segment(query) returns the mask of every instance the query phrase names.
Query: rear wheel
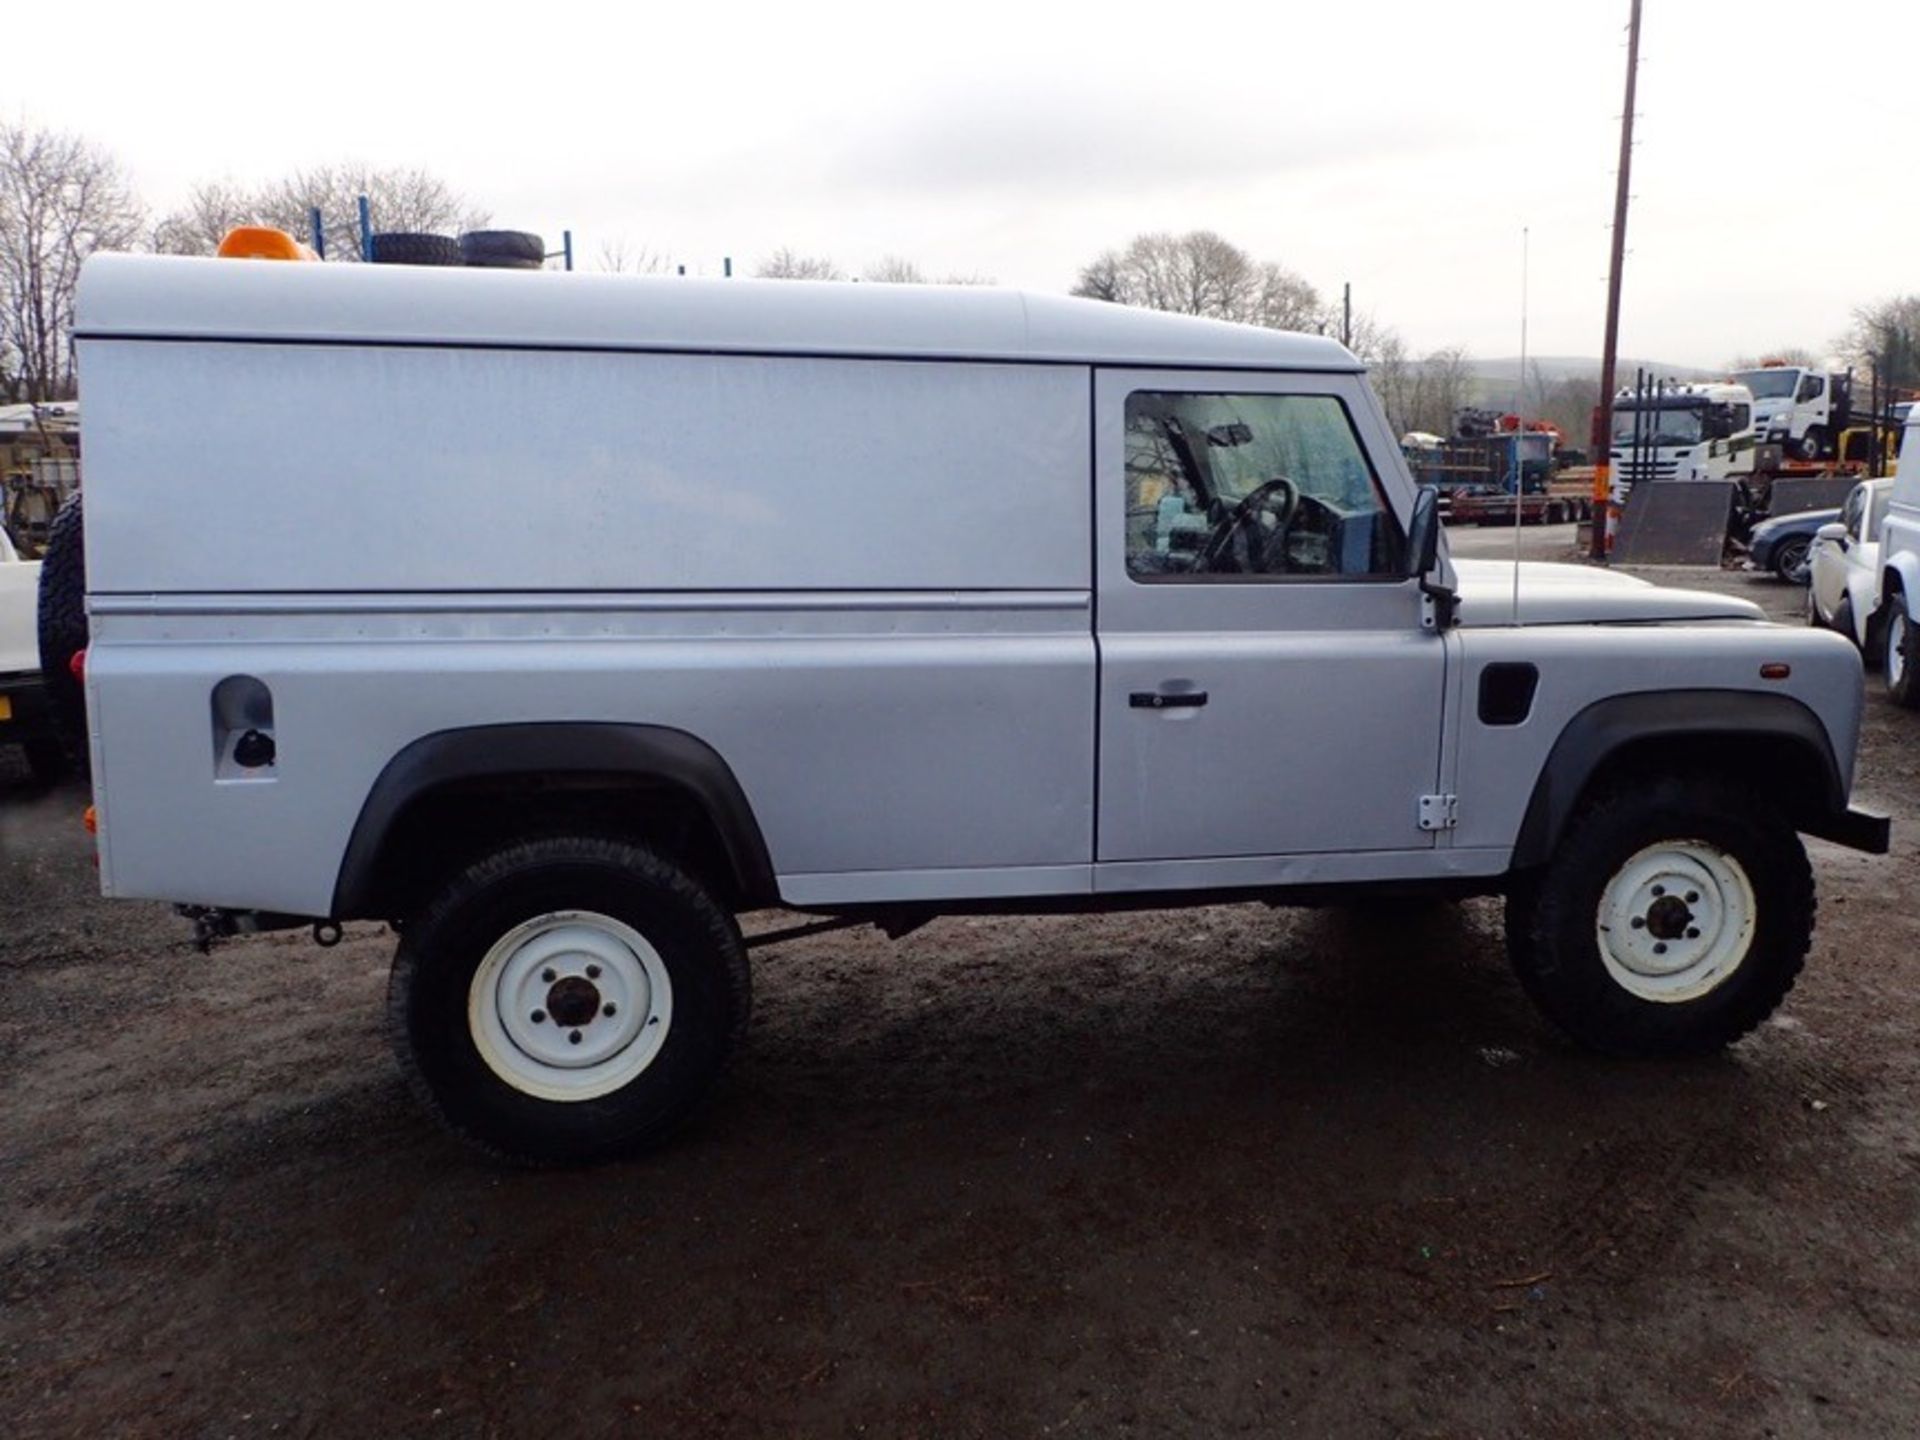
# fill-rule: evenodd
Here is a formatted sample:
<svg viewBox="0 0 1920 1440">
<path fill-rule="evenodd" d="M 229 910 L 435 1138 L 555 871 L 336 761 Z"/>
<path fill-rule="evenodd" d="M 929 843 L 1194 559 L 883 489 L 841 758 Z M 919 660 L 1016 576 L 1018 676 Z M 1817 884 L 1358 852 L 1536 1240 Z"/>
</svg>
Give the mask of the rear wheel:
<svg viewBox="0 0 1920 1440">
<path fill-rule="evenodd" d="M 1668 777 L 1617 790 L 1589 807 L 1571 826 L 1546 870 L 1509 896 L 1507 926 L 1510 955 L 1522 984 L 1542 1011 L 1576 1040 L 1602 1051 L 1638 1055 L 1690 1055 L 1715 1051 L 1750 1031 L 1773 1011 L 1791 989 L 1809 948 L 1815 907 L 1812 876 L 1800 839 L 1785 818 L 1729 781 Z"/>
<path fill-rule="evenodd" d="M 706 1097 L 746 1029 L 750 986 L 744 946 L 732 918 L 685 871 L 648 849 L 603 837 L 565 836 L 515 843 L 466 868 L 404 929 L 389 986 L 390 1027 L 398 1056 L 417 1094 L 455 1134 L 499 1157 L 534 1164 L 590 1162 L 636 1151 L 661 1140 Z"/>
<path fill-rule="evenodd" d="M 1882 628 L 1882 644 L 1883 666 L 1888 693 L 1895 703 L 1906 708 L 1920 708 L 1920 634 L 1908 614 L 1904 595 L 1896 591 L 1889 599 Z"/>
</svg>

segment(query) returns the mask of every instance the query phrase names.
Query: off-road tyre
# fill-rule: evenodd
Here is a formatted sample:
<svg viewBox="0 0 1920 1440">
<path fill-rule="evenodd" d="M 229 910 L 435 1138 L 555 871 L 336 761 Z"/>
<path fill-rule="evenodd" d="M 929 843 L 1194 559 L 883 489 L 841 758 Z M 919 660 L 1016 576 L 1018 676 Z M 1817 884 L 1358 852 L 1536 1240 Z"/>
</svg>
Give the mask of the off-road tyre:
<svg viewBox="0 0 1920 1440">
<path fill-rule="evenodd" d="M 410 232 L 384 232 L 371 235 L 369 243 L 369 259 L 376 264 L 397 264 L 446 267 L 459 266 L 464 263 L 460 242 L 452 237 L 438 234 Z"/>
<path fill-rule="evenodd" d="M 1837 608 L 1828 622 L 1828 628 L 1847 639 L 1851 643 L 1858 644 L 1855 629 L 1851 596 L 1843 594 Z"/>
<path fill-rule="evenodd" d="M 37 605 L 37 632 L 40 666 L 50 705 L 57 744 L 67 765 L 83 776 L 89 768 L 84 686 L 72 671 L 72 656 L 88 647 L 89 635 L 87 615 L 82 495 L 76 492 L 65 499 L 50 525 L 38 582 Z"/>
<path fill-rule="evenodd" d="M 1509 957 L 1525 991 L 1546 1016 L 1579 1043 L 1606 1053 L 1654 1057 L 1694 1056 L 1716 1052 L 1754 1029 L 1775 1010 L 1794 985 L 1810 945 L 1816 905 L 1811 869 L 1799 837 L 1783 815 L 1742 787 L 1718 777 L 1639 779 L 1595 798 L 1571 822 L 1548 866 L 1510 891 L 1505 919 Z M 1755 922 L 1743 955 L 1715 985 L 1690 999 L 1643 999 L 1617 980 L 1600 955 L 1602 893 L 1616 874 L 1647 849 L 1667 842 L 1711 845 L 1738 864 L 1751 884 Z"/>
<path fill-rule="evenodd" d="M 497 1158 L 526 1165 L 584 1164 L 635 1153 L 661 1141 L 709 1095 L 745 1034 L 750 1008 L 749 969 L 739 928 L 702 885 L 670 860 L 633 843 L 590 835 L 567 835 L 515 842 L 467 866 L 403 926 L 387 996 L 390 1037 L 411 1090 L 455 1135 Z M 587 912 L 628 925 L 651 945 L 671 981 L 671 1015 L 664 1040 L 646 1067 L 615 1091 L 589 1099 L 543 1099 L 504 1080 L 483 1055 L 470 1017 L 481 989 L 474 982 L 489 951 L 523 923 L 558 912 Z"/>
<path fill-rule="evenodd" d="M 1895 704 L 1908 709 L 1920 708 L 1920 631 L 1909 612 L 1904 592 L 1896 590 L 1888 597 L 1879 643 L 1888 694 Z"/>
<path fill-rule="evenodd" d="M 462 234 L 458 241 L 464 265 L 488 268 L 539 269 L 545 267 L 546 251 L 544 238 L 538 234 L 508 230 L 476 230 Z"/>
</svg>

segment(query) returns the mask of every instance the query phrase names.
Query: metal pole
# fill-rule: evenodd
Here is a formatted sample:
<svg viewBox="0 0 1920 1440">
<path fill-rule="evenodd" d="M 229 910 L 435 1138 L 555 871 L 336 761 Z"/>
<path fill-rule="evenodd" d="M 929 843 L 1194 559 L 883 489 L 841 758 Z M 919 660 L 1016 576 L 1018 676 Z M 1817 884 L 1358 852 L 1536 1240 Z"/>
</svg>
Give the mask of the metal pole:
<svg viewBox="0 0 1920 1440">
<path fill-rule="evenodd" d="M 371 220 L 369 198 L 364 194 L 359 196 L 357 204 L 360 236 L 361 260 L 371 262 Z"/>
<path fill-rule="evenodd" d="M 732 278 L 733 270 L 731 256 L 723 257 L 723 278 Z"/>
<path fill-rule="evenodd" d="M 571 230 L 566 228 L 563 232 L 563 259 L 564 269 L 570 273 L 573 269 L 573 244 Z"/>
<path fill-rule="evenodd" d="M 1612 511 L 1610 448 L 1612 404 L 1617 356 L 1620 304 L 1630 186 L 1630 171 L 1642 5 L 1640 0 L 1631 0 L 1625 91 L 1612 232 L 1607 307 L 1602 358 L 1601 393 L 1594 433 L 1598 458 L 1595 480 L 1595 516 L 1589 556 L 1602 561 L 1607 553 L 1606 531 L 1611 527 Z"/>
<path fill-rule="evenodd" d="M 315 206 L 310 209 L 310 221 L 313 240 L 313 248 L 320 259 L 326 259 L 326 249 L 323 216 L 320 207 Z"/>
<path fill-rule="evenodd" d="M 1529 272 L 1530 260 L 1530 228 L 1523 225 L 1520 319 L 1519 375 L 1516 393 L 1515 413 L 1517 426 L 1511 441 L 1513 452 L 1511 457 L 1514 483 L 1513 566 L 1511 600 L 1512 624 L 1519 625 L 1519 604 L 1522 525 L 1525 499 L 1524 468 L 1524 438 L 1526 434 L 1525 393 L 1528 340 Z"/>
<path fill-rule="evenodd" d="M 1342 345 L 1350 348 L 1352 337 L 1351 322 L 1352 318 L 1351 295 L 1351 283 L 1346 281 L 1343 285 L 1343 304 Z"/>
</svg>

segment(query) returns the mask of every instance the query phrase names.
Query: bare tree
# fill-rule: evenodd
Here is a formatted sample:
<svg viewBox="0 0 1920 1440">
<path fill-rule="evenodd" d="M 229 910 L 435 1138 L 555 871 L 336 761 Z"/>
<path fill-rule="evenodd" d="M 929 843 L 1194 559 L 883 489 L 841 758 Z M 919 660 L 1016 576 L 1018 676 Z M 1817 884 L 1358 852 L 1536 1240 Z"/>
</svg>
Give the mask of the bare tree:
<svg viewBox="0 0 1920 1440">
<path fill-rule="evenodd" d="M 1599 375 L 1597 371 L 1564 375 L 1557 379 L 1549 378 L 1537 361 L 1533 362 L 1523 392 L 1527 418 L 1546 420 L 1558 427 L 1567 445 L 1582 449 L 1590 444 L 1593 412 L 1600 399 Z"/>
<path fill-rule="evenodd" d="M 1855 365 L 1876 370 L 1882 384 L 1906 388 L 1920 388 L 1920 293 L 1886 299 L 1857 309 L 1849 332 L 1838 342 L 1843 354 Z"/>
<path fill-rule="evenodd" d="M 667 255 L 619 237 L 605 241 L 600 246 L 595 267 L 599 271 L 611 273 L 664 274 L 670 270 L 672 263 Z"/>
<path fill-rule="evenodd" d="M 377 231 L 453 232 L 484 227 L 489 217 L 441 179 L 421 169 L 376 169 L 356 161 L 299 171 L 249 190 L 226 180 L 196 187 L 185 207 L 164 217 L 154 230 L 154 247 L 169 253 L 212 254 L 227 230 L 238 224 L 267 224 L 304 239 L 312 234 L 312 210 L 320 209 L 329 260 L 360 259 L 358 199 L 367 196 L 372 224 Z"/>
<path fill-rule="evenodd" d="M 862 273 L 862 279 L 874 283 L 889 283 L 922 284 L 929 283 L 928 278 L 914 261 L 895 255 L 888 255 L 868 266 Z"/>
<path fill-rule="evenodd" d="M 915 261 L 895 255 L 887 255 L 862 270 L 861 280 L 872 283 L 935 284 L 949 286 L 977 286 L 994 284 L 992 278 L 985 275 L 953 272 L 936 278 L 927 274 Z"/>
<path fill-rule="evenodd" d="M 254 196 L 228 179 L 199 185 L 191 193 L 185 206 L 162 217 L 155 226 L 151 239 L 152 249 L 161 254 L 199 255 L 212 254 L 228 231 L 236 226 L 255 223 L 259 208 Z"/>
<path fill-rule="evenodd" d="M 809 280 L 843 280 L 847 277 L 832 260 L 825 257 L 802 255 L 787 247 L 782 247 L 760 263 L 755 273 L 761 278 Z"/>
<path fill-rule="evenodd" d="M 1767 364 L 1776 364 L 1816 368 L 1821 364 L 1820 359 L 1810 349 L 1800 346 L 1784 346 L 1766 350 L 1755 356 L 1738 356 L 1729 361 L 1725 368 L 1730 372 L 1755 369 Z"/>
<path fill-rule="evenodd" d="M 1073 291 L 1076 295 L 1159 310 L 1280 328 L 1318 328 L 1323 320 L 1320 296 L 1306 280 L 1276 263 L 1258 261 L 1213 231 L 1200 230 L 1178 235 L 1162 232 L 1139 235 L 1122 250 L 1105 252 L 1083 268 Z"/>
<path fill-rule="evenodd" d="M 107 152 L 75 135 L 0 122 L 0 391 L 10 400 L 42 401 L 74 394 L 74 375 L 70 337 L 75 289 L 82 261 L 95 250 L 131 248 L 140 238 L 145 214 L 118 162 Z"/>
<path fill-rule="evenodd" d="M 1401 337 L 1391 329 L 1385 329 L 1374 340 L 1369 353 L 1357 350 L 1368 362 L 1372 386 L 1388 416 L 1389 424 L 1397 437 L 1411 428 L 1414 372 Z"/>
<path fill-rule="evenodd" d="M 1412 367 L 1412 375 L 1402 407 L 1401 424 L 1407 429 L 1442 435 L 1452 434 L 1455 413 L 1470 402 L 1473 392 L 1473 371 L 1465 350 L 1456 346 L 1432 350 Z"/>
</svg>

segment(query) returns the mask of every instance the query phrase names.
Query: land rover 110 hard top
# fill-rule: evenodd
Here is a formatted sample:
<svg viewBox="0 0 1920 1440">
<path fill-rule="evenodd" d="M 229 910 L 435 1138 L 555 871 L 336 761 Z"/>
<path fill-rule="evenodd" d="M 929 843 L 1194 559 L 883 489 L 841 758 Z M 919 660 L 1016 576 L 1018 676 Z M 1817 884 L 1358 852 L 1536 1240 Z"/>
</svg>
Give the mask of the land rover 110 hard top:
<svg viewBox="0 0 1920 1440">
<path fill-rule="evenodd" d="M 1358 361 L 1333 341 L 1006 290 L 690 280 L 99 256 L 84 271 L 76 332 L 85 403 L 86 701 L 103 891 L 180 903 L 207 932 L 384 919 L 399 933 L 389 999 L 394 1042 L 421 1095 L 455 1131 L 501 1154 L 540 1161 L 601 1157 L 657 1138 L 708 1092 L 746 1027 L 750 984 L 738 914 L 775 906 L 899 931 L 953 910 L 1027 912 L 1241 899 L 1313 903 L 1383 891 L 1505 895 L 1513 964 L 1543 1011 L 1579 1040 L 1616 1052 L 1671 1055 L 1725 1046 L 1781 1002 L 1808 951 L 1815 899 L 1800 831 L 1881 850 L 1886 822 L 1848 807 L 1861 700 L 1861 660 L 1839 636 L 1767 624 L 1751 603 L 1572 568 L 1450 562 L 1430 492 L 1416 491 Z"/>
</svg>

